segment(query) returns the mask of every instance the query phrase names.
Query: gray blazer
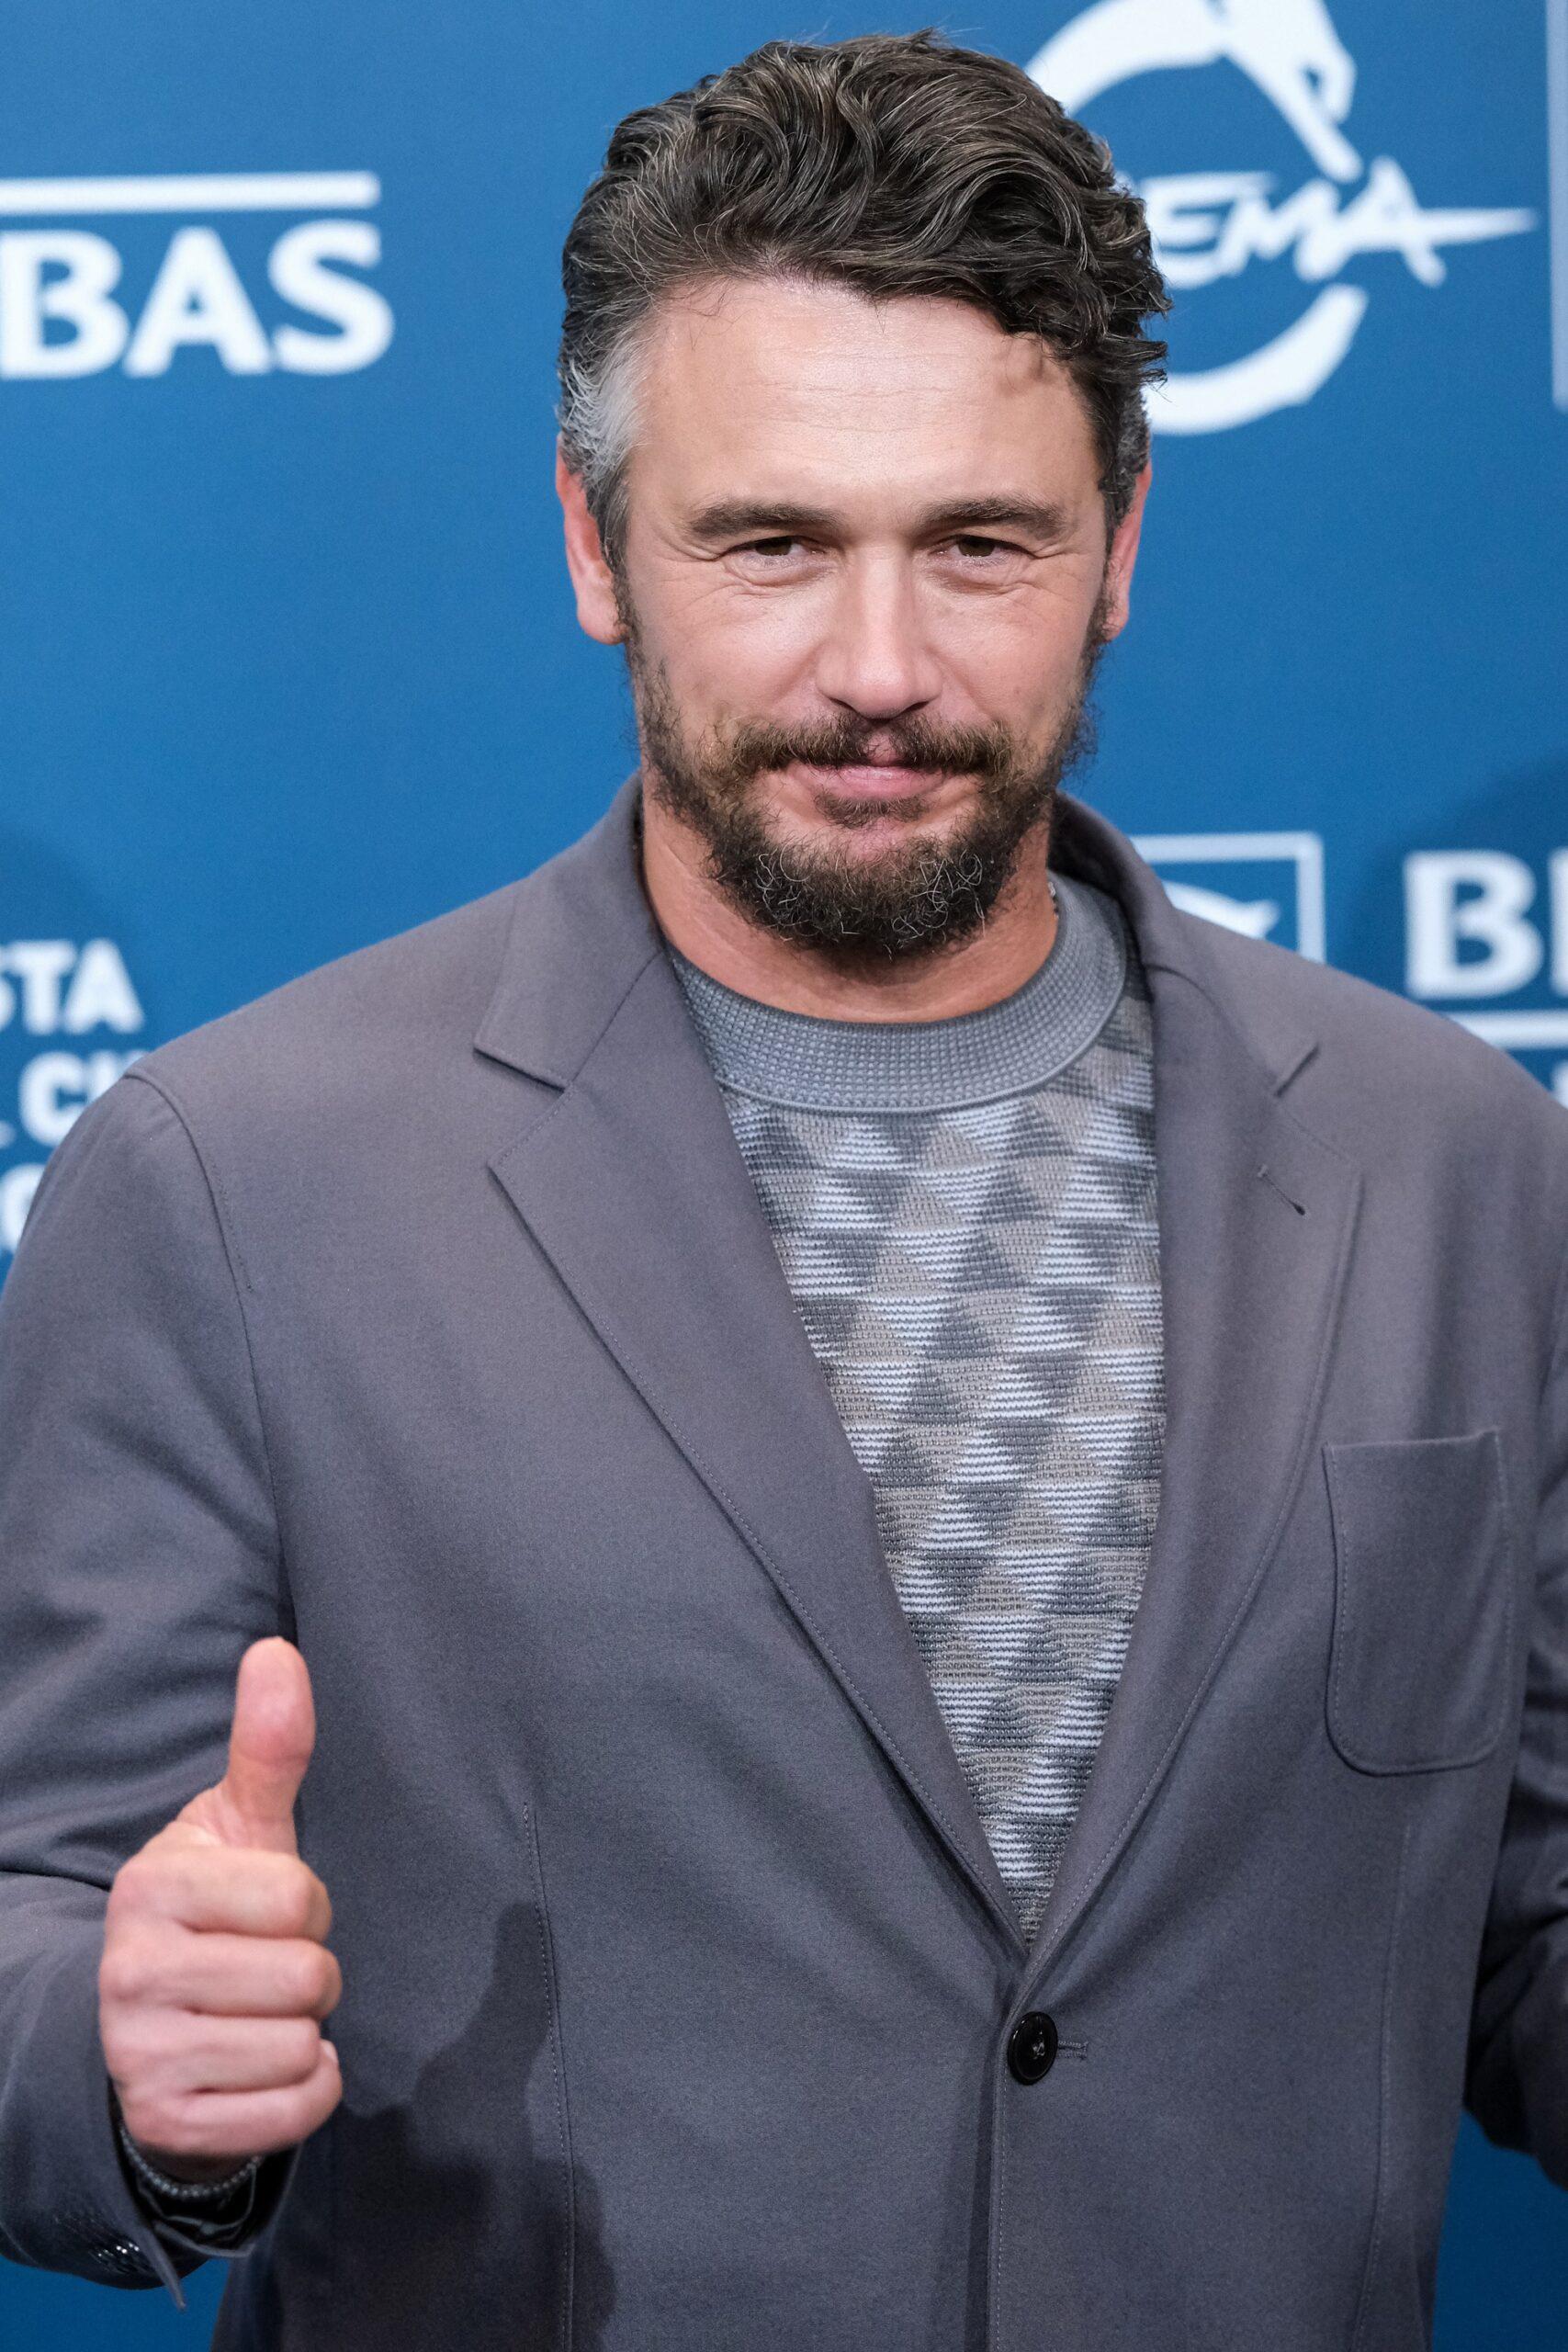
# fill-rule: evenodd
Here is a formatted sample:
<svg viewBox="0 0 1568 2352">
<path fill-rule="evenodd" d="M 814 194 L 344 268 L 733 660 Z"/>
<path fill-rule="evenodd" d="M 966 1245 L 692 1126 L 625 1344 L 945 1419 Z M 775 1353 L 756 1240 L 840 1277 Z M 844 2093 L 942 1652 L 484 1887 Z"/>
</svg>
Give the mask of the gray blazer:
<svg viewBox="0 0 1568 2352">
<path fill-rule="evenodd" d="M 1429 1011 L 1177 911 L 1122 833 L 1068 797 L 1052 854 L 1126 905 L 1152 984 L 1169 1421 L 1162 1510 L 1130 1653 L 1085 1804 L 1033 1948 L 1025 1948 L 879 1550 L 871 1491 L 835 1415 L 634 865 L 635 775 L 587 836 L 513 887 L 328 967 L 149 1055 L 83 1116 L 51 1160 L 0 1307 L 0 2247 L 89 2278 L 174 2286 L 196 2252 L 155 2238 L 117 2165 L 95 2024 L 103 1893 L 120 1861 L 222 1768 L 236 1662 L 247 1641 L 281 1628 L 310 1661 L 321 1722 L 299 1834 L 335 1901 L 344 2104 L 275 2178 L 268 2221 L 231 2271 L 216 2341 L 231 2352 L 1414 2352 L 1427 2342 L 1445 2187 L 1461 2108 L 1568 2184 L 1568 1116 L 1510 1061 Z M 1055 2020 L 1056 2063 L 1023 2083 L 1005 2056 L 1019 2018 Z"/>
</svg>

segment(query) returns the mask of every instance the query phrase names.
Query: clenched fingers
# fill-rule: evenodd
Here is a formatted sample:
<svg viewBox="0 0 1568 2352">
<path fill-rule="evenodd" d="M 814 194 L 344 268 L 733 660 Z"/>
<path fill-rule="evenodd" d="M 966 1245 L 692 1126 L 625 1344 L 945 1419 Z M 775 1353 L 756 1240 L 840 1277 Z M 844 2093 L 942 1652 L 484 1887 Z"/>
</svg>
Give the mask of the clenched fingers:
<svg viewBox="0 0 1568 2352">
<path fill-rule="evenodd" d="M 121 2109 L 127 2129 L 141 2146 L 159 2156 L 240 2162 L 293 2146 L 319 2128 L 342 2099 L 342 2082 L 335 2052 L 330 2043 L 321 2042 L 316 2065 L 307 2079 L 293 2085 L 254 2090 L 178 2090 L 164 2086 L 121 2094 Z"/>
<path fill-rule="evenodd" d="M 150 1841 L 118 1874 L 110 1898 L 110 1922 L 129 1912 L 173 1920 L 190 1929 L 281 1939 L 324 1939 L 330 1929 L 333 1910 L 324 1883 L 296 1855 L 197 1842 L 167 1832 Z"/>
<path fill-rule="evenodd" d="M 293 2087 L 310 2080 L 320 2064 L 323 2043 L 321 2029 L 313 2019 L 243 2018 L 202 2016 L 174 2010 L 132 2009 L 104 2020 L 104 2049 L 112 2074 L 145 2098 L 202 2091 L 236 2092 Z"/>
<path fill-rule="evenodd" d="M 233 2017 L 326 2018 L 337 2005 L 342 1990 L 341 1970 L 334 1956 L 322 1944 L 307 1939 L 191 1930 L 162 1918 L 131 1923 L 107 1946 L 99 1980 L 106 2003 L 135 2003 Z"/>
</svg>

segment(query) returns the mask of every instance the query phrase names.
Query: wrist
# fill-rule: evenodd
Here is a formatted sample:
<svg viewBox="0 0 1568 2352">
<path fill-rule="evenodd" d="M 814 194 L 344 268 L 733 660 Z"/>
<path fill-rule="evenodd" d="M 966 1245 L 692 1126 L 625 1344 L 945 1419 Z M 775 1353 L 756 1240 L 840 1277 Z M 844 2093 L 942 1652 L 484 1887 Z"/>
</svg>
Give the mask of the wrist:
<svg viewBox="0 0 1568 2352">
<path fill-rule="evenodd" d="M 144 2148 L 130 2132 L 116 2098 L 111 2098 L 116 2135 L 125 2161 L 137 2183 L 145 2190 L 165 2202 L 198 2210 L 225 2202 L 254 2179 L 263 2162 L 263 2157 L 216 2159 L 186 2156 Z"/>
<path fill-rule="evenodd" d="M 263 2161 L 258 2155 L 199 2179 L 174 2175 L 152 2163 L 121 2126 L 120 2142 L 130 2170 L 141 2186 L 165 2204 L 199 2210 L 226 2203 L 254 2179 Z"/>
</svg>

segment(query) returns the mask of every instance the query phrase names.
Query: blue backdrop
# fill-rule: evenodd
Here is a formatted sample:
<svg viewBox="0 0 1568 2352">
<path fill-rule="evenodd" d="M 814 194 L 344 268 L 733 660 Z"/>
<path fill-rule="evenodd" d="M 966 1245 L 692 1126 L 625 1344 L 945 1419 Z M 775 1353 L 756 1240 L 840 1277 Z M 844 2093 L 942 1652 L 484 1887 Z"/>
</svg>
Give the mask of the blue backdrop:
<svg viewBox="0 0 1568 2352">
<path fill-rule="evenodd" d="M 615 120 L 767 40 L 916 27 L 923 12 L 826 9 L 797 19 L 750 0 L 581 0 L 558 12 L 507 0 L 279 0 L 242 11 L 214 0 L 8 0 L 0 103 L 0 1269 L 49 1148 L 130 1056 L 320 962 L 502 884 L 582 831 L 636 756 L 619 661 L 576 632 L 550 483 L 559 242 Z M 1099 765 L 1077 786 L 1138 836 L 1187 903 L 1404 990 L 1477 1027 L 1568 1100 L 1568 741 L 1563 523 L 1568 429 L 1568 0 L 987 0 L 943 28 L 1022 62 L 1102 132 L 1149 202 L 1178 300 L 1133 627 L 1105 665 Z M 1446 2352 L 1560 2348 L 1568 2308 L 1568 2200 L 1466 2125 L 1456 2160 L 1437 2335 Z M 32 2328 L 57 2347 L 203 2342 L 221 2274 L 214 2264 L 192 2282 L 191 2306 L 4 2270 L 0 2341 Z"/>
</svg>

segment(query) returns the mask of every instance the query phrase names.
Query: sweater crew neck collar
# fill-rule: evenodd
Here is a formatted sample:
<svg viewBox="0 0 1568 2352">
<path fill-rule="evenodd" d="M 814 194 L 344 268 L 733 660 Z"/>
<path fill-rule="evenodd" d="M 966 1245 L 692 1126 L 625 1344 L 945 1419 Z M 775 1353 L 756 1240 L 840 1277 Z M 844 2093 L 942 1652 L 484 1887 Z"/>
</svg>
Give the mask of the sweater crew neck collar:
<svg viewBox="0 0 1568 2352">
<path fill-rule="evenodd" d="M 1090 882 L 1054 872 L 1058 918 L 1052 946 L 1041 966 L 1020 989 L 993 1005 L 946 1018 L 916 1022 L 852 1022 L 794 1012 L 743 995 L 699 968 L 667 939 L 664 944 L 716 1077 L 729 1090 L 784 1107 L 828 1112 L 900 1113 L 939 1111 L 990 1101 L 1044 1083 L 1077 1059 L 1100 1035 L 1122 997 L 1132 951 L 1125 921 L 1114 899 Z"/>
</svg>

